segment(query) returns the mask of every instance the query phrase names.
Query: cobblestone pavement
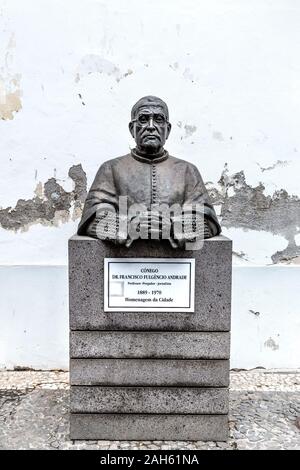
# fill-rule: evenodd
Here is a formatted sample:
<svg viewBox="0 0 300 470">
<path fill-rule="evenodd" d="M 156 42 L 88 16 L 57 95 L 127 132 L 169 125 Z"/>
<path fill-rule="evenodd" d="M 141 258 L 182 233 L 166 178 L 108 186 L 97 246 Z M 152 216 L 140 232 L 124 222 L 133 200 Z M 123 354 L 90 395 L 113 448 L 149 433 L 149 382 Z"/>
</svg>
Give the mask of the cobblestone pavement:
<svg viewBox="0 0 300 470">
<path fill-rule="evenodd" d="M 225 443 L 221 442 L 141 441 L 70 441 L 68 435 L 69 429 L 68 425 L 69 379 L 67 372 L 4 371 L 0 372 L 0 449 L 151 449 L 271 449 L 300 449 L 300 371 L 273 371 L 256 369 L 249 371 L 232 371 L 230 391 L 230 439 Z"/>
</svg>

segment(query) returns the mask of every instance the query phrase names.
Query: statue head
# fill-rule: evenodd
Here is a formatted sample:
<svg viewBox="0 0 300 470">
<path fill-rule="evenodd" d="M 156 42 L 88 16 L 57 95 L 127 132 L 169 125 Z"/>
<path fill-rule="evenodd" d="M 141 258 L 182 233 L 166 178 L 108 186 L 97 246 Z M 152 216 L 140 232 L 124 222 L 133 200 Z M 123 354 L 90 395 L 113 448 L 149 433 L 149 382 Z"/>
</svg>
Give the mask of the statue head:
<svg viewBox="0 0 300 470">
<path fill-rule="evenodd" d="M 169 116 L 168 108 L 165 102 L 159 98 L 154 96 L 145 96 L 136 102 L 131 111 L 131 120 L 129 124 L 129 129 L 137 145 L 137 149 L 141 152 L 149 155 L 158 153 L 163 147 L 169 135 L 171 129 L 171 125 L 168 120 Z"/>
</svg>

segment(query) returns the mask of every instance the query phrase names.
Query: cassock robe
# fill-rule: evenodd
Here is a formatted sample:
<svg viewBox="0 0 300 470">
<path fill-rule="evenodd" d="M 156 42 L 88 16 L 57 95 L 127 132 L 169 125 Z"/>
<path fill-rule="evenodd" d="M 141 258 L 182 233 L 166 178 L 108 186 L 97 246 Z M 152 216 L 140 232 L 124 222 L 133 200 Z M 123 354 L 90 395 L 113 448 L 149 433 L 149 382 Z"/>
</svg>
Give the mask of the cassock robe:
<svg viewBox="0 0 300 470">
<path fill-rule="evenodd" d="M 108 209 L 112 206 L 118 212 L 118 196 L 127 196 L 128 209 L 132 204 L 138 203 L 143 204 L 150 210 L 152 204 L 159 204 L 166 203 L 170 206 L 176 203 L 181 205 L 188 204 L 201 204 L 205 220 L 209 225 L 212 236 L 218 235 L 221 231 L 214 209 L 210 201 L 209 196 L 199 172 L 195 165 L 183 160 L 170 156 L 165 149 L 161 156 L 150 159 L 140 155 L 134 149 L 129 154 L 109 160 L 103 163 L 97 173 L 86 200 L 78 230 L 78 235 L 85 235 L 87 227 L 94 218 L 97 211 Z"/>
</svg>

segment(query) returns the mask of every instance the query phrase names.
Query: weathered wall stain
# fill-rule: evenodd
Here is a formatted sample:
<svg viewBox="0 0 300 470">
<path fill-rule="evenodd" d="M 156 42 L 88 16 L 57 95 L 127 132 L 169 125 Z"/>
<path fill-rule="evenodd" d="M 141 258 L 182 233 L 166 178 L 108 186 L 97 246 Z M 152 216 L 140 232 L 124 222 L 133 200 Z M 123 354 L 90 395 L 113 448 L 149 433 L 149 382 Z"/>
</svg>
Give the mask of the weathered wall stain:
<svg viewBox="0 0 300 470">
<path fill-rule="evenodd" d="M 227 164 L 226 163 L 219 182 L 219 186 L 210 189 L 210 193 L 213 203 L 221 206 L 221 222 L 223 227 L 230 228 L 239 228 L 270 232 L 275 235 L 280 235 L 286 238 L 288 245 L 286 249 L 277 252 L 272 255 L 272 263 L 285 262 L 300 256 L 300 247 L 295 244 L 295 236 L 299 233 L 300 221 L 300 200 L 298 196 L 288 194 L 286 190 L 282 189 L 274 192 L 272 196 L 264 194 L 265 186 L 261 183 L 255 187 L 248 186 L 243 170 L 232 175 L 229 175 Z"/>
<path fill-rule="evenodd" d="M 298 263 L 300 258 L 300 247 L 296 245 L 295 236 L 299 233 L 300 221 L 300 199 L 296 196 L 290 195 L 283 189 L 275 192 L 272 196 L 264 194 L 265 186 L 261 183 L 255 187 L 248 185 L 243 171 L 230 175 L 226 164 L 217 186 L 212 186 L 209 190 L 212 202 L 220 207 L 220 219 L 223 227 L 230 228 L 239 228 L 270 232 L 275 235 L 280 235 L 285 237 L 288 243 L 286 248 L 273 254 L 272 259 L 273 263 L 285 262 L 289 263 L 293 262 Z M 87 194 L 87 177 L 80 164 L 71 167 L 68 174 L 74 183 L 74 189 L 68 193 L 58 182 L 55 177 L 49 179 L 44 185 L 39 181 L 35 190 L 35 196 L 29 200 L 19 199 L 15 207 L 0 209 L 0 226 L 5 229 L 10 230 L 27 229 L 31 224 L 40 223 L 46 225 L 56 225 L 61 222 L 78 219 L 81 215 L 82 208 Z M 243 252 L 233 252 L 236 256 L 247 261 L 247 255 Z M 177 126 L 182 127 L 181 121 Z"/>
<path fill-rule="evenodd" d="M 22 93 L 20 88 L 21 74 L 15 73 L 13 65 L 14 63 L 14 50 L 16 46 L 15 35 L 12 33 L 8 41 L 6 48 L 6 53 L 1 57 L 0 70 L 0 120 L 12 120 L 16 113 L 20 111 L 22 107 L 21 98 Z"/>
<path fill-rule="evenodd" d="M 21 91 L 18 89 L 13 92 L 7 92 L 1 93 L 0 102 L 0 119 L 5 120 L 12 120 L 14 117 L 14 113 L 16 113 L 21 110 L 22 106 L 21 99 Z M 4 88 L 4 87 L 3 83 L 1 86 L 1 77 L 0 79 L 0 88 Z"/>
<path fill-rule="evenodd" d="M 87 193 L 87 179 L 81 164 L 72 166 L 69 170 L 68 175 L 74 182 L 74 187 L 72 191 L 68 192 L 53 178 L 48 179 L 44 185 L 39 183 L 35 191 L 35 196 L 29 200 L 19 199 L 15 207 L 9 207 L 4 209 L 0 209 L 0 226 L 5 229 L 16 231 L 20 229 L 26 230 L 30 225 L 38 223 L 49 226 L 56 225 L 60 222 L 64 223 L 70 220 L 70 216 L 74 219 L 80 217 L 81 212 Z M 71 215 L 70 211 L 73 206 L 73 214 Z"/>
<path fill-rule="evenodd" d="M 81 101 L 82 105 L 86 106 L 85 105 L 85 103 L 82 98 L 82 94 L 80 93 L 78 93 L 79 98 Z"/>
<path fill-rule="evenodd" d="M 269 171 L 274 169 L 278 167 L 283 167 L 287 166 L 290 162 L 286 160 L 277 160 L 274 164 L 268 167 L 262 167 L 258 162 L 257 164 L 262 172 Z"/>
<path fill-rule="evenodd" d="M 212 134 L 213 139 L 220 141 L 224 141 L 224 139 L 223 134 L 219 131 L 214 131 Z"/>
<path fill-rule="evenodd" d="M 248 260 L 246 253 L 245 253 L 242 251 L 238 252 L 234 251 L 232 251 L 233 255 L 234 255 L 239 258 L 243 260 L 249 261 Z"/>
<path fill-rule="evenodd" d="M 279 349 L 279 345 L 275 342 L 273 338 L 270 337 L 266 342 L 265 340 L 264 346 L 273 350 L 274 351 L 275 351 Z"/>
<path fill-rule="evenodd" d="M 186 124 L 184 127 L 185 131 L 185 136 L 186 138 L 191 136 L 192 134 L 196 132 L 197 128 L 195 125 L 190 125 Z"/>
<path fill-rule="evenodd" d="M 186 67 L 183 73 L 183 77 L 188 80 L 190 80 L 193 84 L 195 80 L 194 75 L 188 66 L 187 69 Z"/>
<path fill-rule="evenodd" d="M 251 309 L 250 308 L 249 313 L 250 313 L 257 317 L 261 316 L 260 315 L 260 312 L 259 311 L 255 311 Z"/>
<path fill-rule="evenodd" d="M 182 76 L 187 80 L 192 82 L 193 84 L 196 80 L 194 74 L 189 67 L 185 67 L 183 71 L 182 72 Z M 169 66 L 174 72 L 180 71 L 180 67 L 178 62 L 173 62 L 175 63 L 169 64 Z M 186 54 L 189 55 L 189 53 Z"/>
<path fill-rule="evenodd" d="M 75 78 L 75 82 L 78 83 L 83 76 L 94 73 L 105 74 L 109 76 L 113 76 L 117 82 L 134 73 L 132 69 L 127 69 L 127 72 L 122 72 L 120 68 L 115 64 L 109 60 L 103 58 L 96 54 L 86 54 L 81 60 L 76 72 Z"/>
<path fill-rule="evenodd" d="M 183 140 L 183 138 L 187 138 L 191 136 L 196 132 L 197 128 L 195 125 L 185 124 L 183 125 L 182 121 L 178 121 L 177 123 L 177 127 L 182 128 L 184 129 L 185 133 L 182 137 L 181 135 L 181 140 Z"/>
<path fill-rule="evenodd" d="M 169 64 L 169 66 L 172 70 L 176 71 L 179 67 L 179 66 L 178 62 L 174 62 L 173 64 Z"/>
</svg>

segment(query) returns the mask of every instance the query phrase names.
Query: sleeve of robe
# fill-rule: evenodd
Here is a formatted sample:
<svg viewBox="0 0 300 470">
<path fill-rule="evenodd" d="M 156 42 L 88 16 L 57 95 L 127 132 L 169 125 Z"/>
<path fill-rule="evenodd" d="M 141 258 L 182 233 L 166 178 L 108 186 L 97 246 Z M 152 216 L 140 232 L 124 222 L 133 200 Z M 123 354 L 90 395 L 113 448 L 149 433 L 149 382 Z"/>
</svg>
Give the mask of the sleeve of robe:
<svg viewBox="0 0 300 470">
<path fill-rule="evenodd" d="M 86 230 L 89 224 L 94 218 L 97 212 L 97 211 L 114 210 L 114 212 L 118 212 L 118 198 L 113 175 L 112 167 L 109 162 L 105 162 L 99 169 L 93 182 L 85 202 L 81 220 L 77 231 L 78 235 L 86 235 Z"/>
<path fill-rule="evenodd" d="M 204 214 L 204 220 L 205 224 L 208 224 L 212 237 L 221 234 L 221 228 L 219 223 L 213 206 L 210 200 L 210 198 L 201 176 L 196 166 L 189 164 L 186 171 L 185 180 L 186 187 L 184 204 L 194 206 L 195 204 L 199 204 L 199 208 L 193 209 L 193 213 L 197 215 L 197 211 L 202 218 Z"/>
</svg>

